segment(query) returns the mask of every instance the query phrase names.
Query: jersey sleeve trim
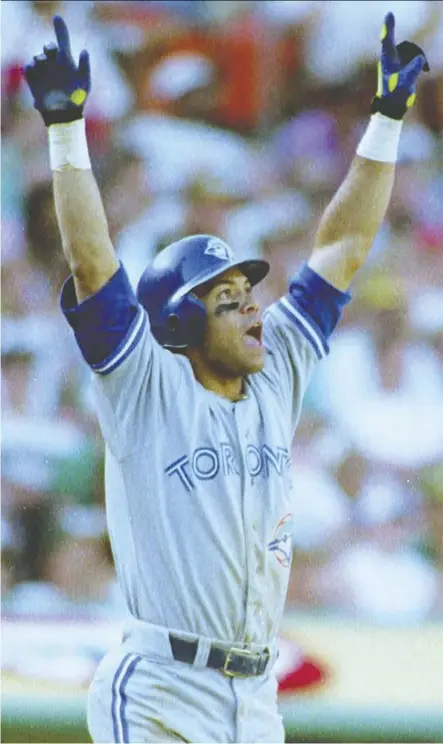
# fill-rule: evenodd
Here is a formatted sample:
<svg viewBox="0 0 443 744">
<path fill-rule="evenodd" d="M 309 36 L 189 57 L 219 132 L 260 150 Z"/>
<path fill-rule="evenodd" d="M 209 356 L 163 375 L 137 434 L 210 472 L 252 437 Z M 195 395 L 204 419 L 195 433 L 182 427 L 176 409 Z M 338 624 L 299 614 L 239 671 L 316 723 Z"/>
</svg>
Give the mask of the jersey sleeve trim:
<svg viewBox="0 0 443 744">
<path fill-rule="evenodd" d="M 288 293 L 271 306 L 270 311 L 274 313 L 277 309 L 290 320 L 312 345 L 319 360 L 329 353 L 328 340 L 335 328 L 341 316 L 344 306 L 351 300 L 351 293 L 343 292 L 332 285 L 305 263 L 291 279 Z"/>
<path fill-rule="evenodd" d="M 140 305 L 139 311 L 132 324 L 127 337 L 119 347 L 105 360 L 99 364 L 90 364 L 91 368 L 97 373 L 103 375 L 109 374 L 119 367 L 137 346 L 144 332 L 148 322 L 147 314 Z"/>
<path fill-rule="evenodd" d="M 94 372 L 101 374 L 109 374 L 123 362 L 139 342 L 149 321 L 147 313 L 138 302 L 123 266 L 121 265 L 114 275 L 95 294 L 78 303 L 73 277 L 69 277 L 63 286 L 60 301 L 63 313 L 74 332 L 77 343 L 85 360 Z"/>
<path fill-rule="evenodd" d="M 285 296 L 280 299 L 274 306 L 274 308 L 280 310 L 300 331 L 311 344 L 318 358 L 322 359 L 328 354 L 329 348 L 327 342 L 322 336 L 319 330 L 315 328 L 311 320 L 290 302 L 289 298 Z"/>
</svg>

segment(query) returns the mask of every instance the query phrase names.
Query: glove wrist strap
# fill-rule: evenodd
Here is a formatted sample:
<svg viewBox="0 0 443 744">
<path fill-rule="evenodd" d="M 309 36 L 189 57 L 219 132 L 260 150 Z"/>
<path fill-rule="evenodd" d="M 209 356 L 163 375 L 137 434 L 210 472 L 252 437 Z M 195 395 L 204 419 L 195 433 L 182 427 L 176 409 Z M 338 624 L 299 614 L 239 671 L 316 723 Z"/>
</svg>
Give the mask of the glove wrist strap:
<svg viewBox="0 0 443 744">
<path fill-rule="evenodd" d="M 48 131 L 49 145 L 50 165 L 52 171 L 59 171 L 69 169 L 78 169 L 87 170 L 91 169 L 91 164 L 89 154 L 85 128 L 85 120 L 83 118 L 67 123 L 60 123 L 49 126 Z"/>
<path fill-rule="evenodd" d="M 400 136 L 403 122 L 386 117 L 379 113 L 372 115 L 369 124 L 357 149 L 357 155 L 370 160 L 388 163 L 394 163 L 397 161 Z"/>
</svg>

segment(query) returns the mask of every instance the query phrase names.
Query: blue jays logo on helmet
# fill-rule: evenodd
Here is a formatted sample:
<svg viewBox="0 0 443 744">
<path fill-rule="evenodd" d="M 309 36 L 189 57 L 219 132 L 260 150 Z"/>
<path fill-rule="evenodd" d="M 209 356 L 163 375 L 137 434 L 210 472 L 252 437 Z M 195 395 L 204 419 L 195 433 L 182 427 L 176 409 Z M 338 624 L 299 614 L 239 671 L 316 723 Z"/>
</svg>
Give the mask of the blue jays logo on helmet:
<svg viewBox="0 0 443 744">
<path fill-rule="evenodd" d="M 272 539 L 268 544 L 268 550 L 274 553 L 279 563 L 285 567 L 289 567 L 291 561 L 292 551 L 292 514 L 288 513 L 279 520 L 274 530 Z"/>
<path fill-rule="evenodd" d="M 227 244 L 216 238 L 214 238 L 209 240 L 205 249 L 204 250 L 204 255 L 212 255 L 216 256 L 222 260 L 233 262 L 233 255 L 232 251 Z"/>
<path fill-rule="evenodd" d="M 247 277 L 253 286 L 262 280 L 269 271 L 269 264 L 264 260 L 253 259 L 236 262 L 231 248 L 220 238 L 209 235 L 193 235 L 172 243 L 161 251 L 142 275 L 137 288 L 137 298 L 149 314 L 152 334 L 163 347 L 174 349 L 183 349 L 190 345 L 199 344 L 203 336 L 206 318 L 205 304 L 191 291 L 199 285 L 217 276 L 232 267 L 238 267 Z"/>
</svg>

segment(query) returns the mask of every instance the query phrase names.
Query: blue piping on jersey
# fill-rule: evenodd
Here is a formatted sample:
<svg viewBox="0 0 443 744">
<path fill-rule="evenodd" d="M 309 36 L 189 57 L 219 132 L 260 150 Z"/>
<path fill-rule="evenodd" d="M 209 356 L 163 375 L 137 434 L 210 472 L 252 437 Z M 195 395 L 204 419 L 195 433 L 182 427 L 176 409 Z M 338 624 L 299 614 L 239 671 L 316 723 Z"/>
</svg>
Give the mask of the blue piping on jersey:
<svg viewBox="0 0 443 744">
<path fill-rule="evenodd" d="M 298 272 L 290 281 L 289 291 L 285 298 L 292 305 L 296 307 L 298 312 L 304 316 L 320 337 L 326 341 L 331 335 L 340 319 L 344 307 L 351 299 L 351 293 L 342 291 L 331 284 L 305 263 Z"/>
<path fill-rule="evenodd" d="M 131 654 L 127 654 L 124 658 L 119 666 L 115 675 L 112 686 L 112 715 L 114 739 L 117 743 L 129 744 L 128 723 L 125 717 L 125 712 L 127 703 L 126 688 L 130 677 L 142 657 Z M 126 668 L 121 678 L 123 670 Z"/>
<path fill-rule="evenodd" d="M 290 309 L 283 304 L 281 300 L 276 303 L 275 307 L 279 309 L 291 322 L 297 326 L 306 339 L 310 342 L 314 349 L 318 358 L 321 359 L 325 357 L 327 353 L 323 348 L 318 338 L 311 329 L 301 322 L 295 313 L 295 309 Z"/>
<path fill-rule="evenodd" d="M 121 345 L 113 352 L 111 356 L 98 364 L 90 364 L 91 368 L 96 372 L 103 375 L 109 374 L 122 364 L 138 344 L 143 334 L 147 321 L 147 315 L 145 311 L 140 308 L 140 313 L 136 317 L 133 328 L 126 337 Z"/>
<path fill-rule="evenodd" d="M 289 311 L 295 315 L 302 324 L 302 325 L 307 326 L 307 330 L 311 333 L 313 337 L 319 345 L 319 348 L 323 350 L 324 355 L 329 354 L 329 348 L 327 338 L 320 327 L 318 325 L 307 310 L 299 304 L 297 300 L 293 298 L 291 294 L 289 294 L 279 299 L 279 302 L 285 306 Z"/>
</svg>

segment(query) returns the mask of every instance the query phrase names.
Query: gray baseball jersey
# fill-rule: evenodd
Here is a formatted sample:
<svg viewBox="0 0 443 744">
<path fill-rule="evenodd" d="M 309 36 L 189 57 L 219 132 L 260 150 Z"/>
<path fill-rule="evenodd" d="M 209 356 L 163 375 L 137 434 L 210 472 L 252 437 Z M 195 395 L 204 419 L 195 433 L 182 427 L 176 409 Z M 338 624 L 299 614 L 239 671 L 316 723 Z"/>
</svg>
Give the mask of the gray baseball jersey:
<svg viewBox="0 0 443 744">
<path fill-rule="evenodd" d="M 132 616 L 153 624 L 221 640 L 269 644 L 275 640 L 284 605 L 291 562 L 291 486 L 291 443 L 300 413 L 303 396 L 316 363 L 327 353 L 327 339 L 348 299 L 305 265 L 292 282 L 288 294 L 266 310 L 264 318 L 265 369 L 245 379 L 245 399 L 234 403 L 205 389 L 195 378 L 188 358 L 163 349 L 153 338 L 145 310 L 137 303 L 122 267 L 98 294 L 77 306 L 71 278 L 62 291 L 62 307 L 84 355 L 94 371 L 93 382 L 99 420 L 106 445 L 106 495 L 108 526 L 117 573 Z"/>
</svg>

